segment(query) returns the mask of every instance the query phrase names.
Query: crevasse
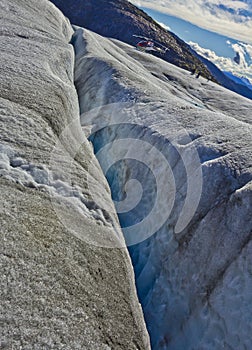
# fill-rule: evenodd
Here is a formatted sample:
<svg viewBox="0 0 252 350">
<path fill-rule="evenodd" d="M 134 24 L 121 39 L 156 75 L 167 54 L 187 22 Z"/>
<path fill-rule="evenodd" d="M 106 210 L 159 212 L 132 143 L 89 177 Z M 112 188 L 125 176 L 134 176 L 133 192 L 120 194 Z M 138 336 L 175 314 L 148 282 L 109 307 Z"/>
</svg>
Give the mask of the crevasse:
<svg viewBox="0 0 252 350">
<path fill-rule="evenodd" d="M 252 155 L 248 148 L 251 130 L 248 118 L 252 103 L 214 84 L 193 80 L 189 73 L 151 56 L 137 52 L 126 44 L 104 38 L 89 31 L 76 27 L 72 42 L 76 52 L 75 73 L 75 83 L 79 98 L 82 128 L 94 146 L 94 151 L 107 178 L 133 263 L 139 299 L 142 305 L 153 349 L 234 349 L 252 346 L 252 339 L 248 337 L 250 325 L 248 321 L 252 282 L 249 266 L 251 259 L 251 223 L 249 212 L 251 204 L 251 170 L 248 166 Z M 235 99 L 244 112 L 239 116 L 239 106 L 223 107 L 222 100 L 230 101 Z M 243 160 L 238 154 L 243 149 Z M 170 81 L 166 76 L 174 76 Z"/>
</svg>

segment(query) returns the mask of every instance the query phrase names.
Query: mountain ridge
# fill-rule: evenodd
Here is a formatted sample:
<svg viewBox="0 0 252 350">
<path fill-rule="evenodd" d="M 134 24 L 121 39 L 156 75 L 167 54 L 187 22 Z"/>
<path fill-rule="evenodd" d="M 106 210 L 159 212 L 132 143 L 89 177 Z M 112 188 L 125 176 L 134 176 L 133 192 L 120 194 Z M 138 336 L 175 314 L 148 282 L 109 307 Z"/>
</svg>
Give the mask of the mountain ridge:
<svg viewBox="0 0 252 350">
<path fill-rule="evenodd" d="M 71 0 L 66 2 L 65 0 L 50 0 L 70 19 L 71 23 L 91 30 L 103 36 L 114 38 L 134 46 L 139 40 L 132 35 L 139 35 L 151 38 L 169 49 L 164 55 L 154 52 L 153 54 L 181 68 L 191 71 L 196 69 L 200 71 L 202 76 L 220 84 L 234 92 L 238 93 L 247 98 L 252 99 L 252 92 L 249 88 L 230 79 L 223 73 L 212 63 L 196 53 L 191 47 L 176 35 L 162 27 L 147 14 L 127 0 Z"/>
<path fill-rule="evenodd" d="M 202 72 L 202 76 L 209 77 L 214 80 L 214 78 L 205 66 L 195 55 L 191 53 L 189 46 L 173 33 L 169 32 L 161 26 L 143 11 L 126 0 L 113 1 L 99 0 L 78 0 L 68 3 L 63 0 L 51 0 L 70 20 L 72 24 L 87 28 L 103 36 L 114 38 L 132 45 L 135 45 L 139 40 L 132 35 L 140 35 L 149 37 L 165 46 L 170 50 L 164 55 L 154 54 L 182 68 L 189 70 L 193 70 L 197 66 Z"/>
</svg>

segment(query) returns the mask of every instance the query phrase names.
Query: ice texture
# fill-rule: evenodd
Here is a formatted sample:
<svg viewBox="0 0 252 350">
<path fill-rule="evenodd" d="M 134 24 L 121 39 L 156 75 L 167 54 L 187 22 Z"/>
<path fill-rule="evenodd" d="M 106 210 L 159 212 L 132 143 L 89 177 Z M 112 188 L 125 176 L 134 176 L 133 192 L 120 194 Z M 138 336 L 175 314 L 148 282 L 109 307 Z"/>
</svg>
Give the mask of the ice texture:
<svg viewBox="0 0 252 350">
<path fill-rule="evenodd" d="M 86 134 L 93 143 L 95 153 L 108 180 L 134 266 L 137 288 L 154 350 L 237 349 L 251 349 L 252 306 L 251 299 L 251 243 L 252 223 L 251 216 L 252 188 L 251 101 L 201 77 L 197 79 L 185 71 L 148 54 L 139 52 L 129 45 L 100 36 L 85 29 L 76 27 L 73 42 L 76 54 L 75 77 L 81 112 L 81 123 Z M 159 209 L 146 225 L 145 218 L 151 214 L 158 199 Z"/>
<path fill-rule="evenodd" d="M 64 349 L 69 350 L 149 349 L 149 339 L 135 289 L 133 271 L 129 255 L 124 242 L 107 182 L 95 157 L 91 146 L 81 130 L 78 99 L 73 79 L 74 63 L 74 51 L 71 42 L 73 31 L 70 23 L 56 7 L 46 0 L 0 0 L 1 25 L 0 30 L 0 184 L 1 201 L 0 206 L 0 264 L 1 268 L 0 291 L 0 348 L 20 350 Z M 110 249 L 119 241 L 120 249 Z"/>
</svg>

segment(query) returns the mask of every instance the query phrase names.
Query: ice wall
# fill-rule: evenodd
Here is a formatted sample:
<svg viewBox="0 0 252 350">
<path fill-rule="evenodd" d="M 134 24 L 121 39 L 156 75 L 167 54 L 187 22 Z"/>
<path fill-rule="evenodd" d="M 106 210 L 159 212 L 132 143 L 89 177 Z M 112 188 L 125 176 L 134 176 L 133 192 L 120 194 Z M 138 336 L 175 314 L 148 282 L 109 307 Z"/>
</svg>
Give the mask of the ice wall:
<svg viewBox="0 0 252 350">
<path fill-rule="evenodd" d="M 79 97 L 83 130 L 92 142 L 98 159 L 111 187 L 113 197 L 133 262 L 138 290 L 151 339 L 153 349 L 250 349 L 252 345 L 251 330 L 251 241 L 252 224 L 251 217 L 252 184 L 251 155 L 251 102 L 202 78 L 196 80 L 187 72 L 117 41 L 106 39 L 82 28 L 76 28 L 73 42 L 76 54 L 75 81 Z"/>
</svg>

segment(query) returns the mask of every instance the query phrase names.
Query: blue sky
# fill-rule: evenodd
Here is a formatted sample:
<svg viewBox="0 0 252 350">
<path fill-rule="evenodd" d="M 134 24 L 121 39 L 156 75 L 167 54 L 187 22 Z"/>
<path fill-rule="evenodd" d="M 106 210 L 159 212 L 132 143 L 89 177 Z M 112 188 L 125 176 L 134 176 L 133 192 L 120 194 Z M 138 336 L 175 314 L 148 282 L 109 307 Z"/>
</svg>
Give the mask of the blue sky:
<svg viewBox="0 0 252 350">
<path fill-rule="evenodd" d="M 234 50 L 225 42 L 229 41 L 234 44 L 237 40 L 203 29 L 186 21 L 173 16 L 168 15 L 149 9 L 141 7 L 147 13 L 158 22 L 163 24 L 167 26 L 171 31 L 177 35 L 183 40 L 187 42 L 192 41 L 197 43 L 201 46 L 215 51 L 218 55 L 230 57 L 230 56 L 234 55 Z"/>
</svg>

